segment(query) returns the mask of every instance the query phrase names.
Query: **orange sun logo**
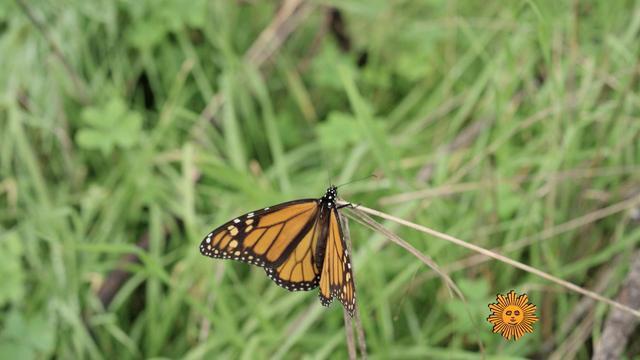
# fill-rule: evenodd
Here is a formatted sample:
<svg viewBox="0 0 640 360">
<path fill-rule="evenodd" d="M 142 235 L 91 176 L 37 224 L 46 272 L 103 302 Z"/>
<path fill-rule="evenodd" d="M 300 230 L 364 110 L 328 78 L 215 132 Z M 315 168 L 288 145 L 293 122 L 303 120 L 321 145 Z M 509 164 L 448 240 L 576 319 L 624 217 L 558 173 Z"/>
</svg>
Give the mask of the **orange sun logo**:
<svg viewBox="0 0 640 360">
<path fill-rule="evenodd" d="M 487 305 L 492 313 L 487 319 L 493 326 L 492 333 L 501 333 L 504 338 L 508 340 L 512 339 L 517 340 L 526 333 L 533 333 L 533 329 L 532 324 L 538 321 L 538 317 L 535 314 L 536 306 L 530 303 L 527 295 L 523 294 L 517 297 L 513 290 L 508 293 L 506 297 L 499 293 L 496 298 L 497 302 Z"/>
</svg>

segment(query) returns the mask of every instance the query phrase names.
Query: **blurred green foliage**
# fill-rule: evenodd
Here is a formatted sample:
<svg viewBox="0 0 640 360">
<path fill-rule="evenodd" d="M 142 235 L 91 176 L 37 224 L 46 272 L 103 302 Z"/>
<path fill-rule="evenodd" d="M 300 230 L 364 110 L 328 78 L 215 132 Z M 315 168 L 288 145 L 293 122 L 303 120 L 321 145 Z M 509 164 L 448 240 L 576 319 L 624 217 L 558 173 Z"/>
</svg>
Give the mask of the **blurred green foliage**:
<svg viewBox="0 0 640 360">
<path fill-rule="evenodd" d="M 89 150 L 101 150 L 104 155 L 109 155 L 116 146 L 120 147 L 125 150 L 133 146 L 141 137 L 142 116 L 136 112 L 128 111 L 123 101 L 117 98 L 113 98 L 103 107 L 89 107 L 83 110 L 81 117 L 85 124 L 85 127 L 79 129 L 76 135 L 76 141 L 79 147 Z"/>
<path fill-rule="evenodd" d="M 7 304 L 16 303 L 23 300 L 25 289 L 24 285 L 25 275 L 20 260 L 23 254 L 23 248 L 20 242 L 20 239 L 16 233 L 14 232 L 3 235 L 0 245 L 0 251 L 3 255 L 4 260 L 0 265 L 0 275 L 3 280 L 3 285 L 0 289 L 0 306 L 6 306 Z"/>
<path fill-rule="evenodd" d="M 506 255 L 611 297 L 616 294 L 640 240 L 638 224 L 624 211 L 571 227 L 575 219 L 624 200 L 638 191 L 640 158 L 639 63 L 640 4 L 636 1 L 559 2 L 550 0 L 470 2 L 430 1 L 311 1 L 307 7 L 280 17 L 280 1 L 25 1 L 0 1 L 0 332 L 0 358 L 332 358 L 347 357 L 341 307 L 321 308 L 314 292 L 290 293 L 272 284 L 260 268 L 202 257 L 196 248 L 204 234 L 233 216 L 285 200 L 320 196 L 329 184 L 380 175 L 339 189 L 343 197 L 431 227 L 488 248 L 500 248 Z M 445 285 L 416 259 L 362 226 L 351 224 L 359 306 L 371 358 L 482 358 L 477 341 L 483 342 L 486 358 L 589 358 L 608 310 L 600 304 L 590 313 L 575 313 L 581 297 L 498 262 L 468 263 L 469 251 L 386 222 L 388 227 L 447 269 L 466 296 L 466 303 L 450 297 Z M 511 289 L 528 294 L 542 320 L 519 342 L 507 342 L 490 331 L 487 304 Z M 104 290 L 116 269 L 130 274 L 105 305 Z M 423 190 L 438 192 L 393 202 L 391 196 Z M 638 356 L 638 335 L 629 344 L 629 357 Z M 128 254 L 138 255 L 139 262 L 122 264 Z M 271 36 L 281 36 L 291 31 L 278 47 Z M 561 347 L 569 339 L 581 346 Z M 593 322 L 587 335 L 577 332 Z"/>
<path fill-rule="evenodd" d="M 45 314 L 41 313 L 30 314 L 30 318 L 25 319 L 21 313 L 17 312 L 9 312 L 4 320 L 3 330 L 0 334 L 0 357 L 8 359 L 26 359 L 43 357 L 52 353 L 54 349 L 55 328 Z"/>
</svg>

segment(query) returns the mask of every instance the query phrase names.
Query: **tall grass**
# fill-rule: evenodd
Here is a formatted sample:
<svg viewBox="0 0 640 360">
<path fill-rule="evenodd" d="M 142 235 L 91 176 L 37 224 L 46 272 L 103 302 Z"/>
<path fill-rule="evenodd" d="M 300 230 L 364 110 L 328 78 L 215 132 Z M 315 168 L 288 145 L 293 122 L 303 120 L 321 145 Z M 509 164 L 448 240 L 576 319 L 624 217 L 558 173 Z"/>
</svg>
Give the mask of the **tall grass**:
<svg viewBox="0 0 640 360">
<path fill-rule="evenodd" d="M 342 197 L 488 248 L 504 249 L 524 238 L 541 239 L 504 252 L 515 259 L 613 298 L 640 243 L 640 229 L 625 209 L 546 236 L 558 226 L 626 200 L 637 194 L 640 177 L 639 60 L 640 3 L 632 1 L 551 2 L 347 1 L 288 2 L 284 18 L 279 2 L 241 1 L 124 1 L 112 2 L 2 2 L 0 10 L 0 358 L 10 358 L 342 358 L 348 355 L 340 306 L 321 308 L 315 292 L 289 293 L 271 283 L 260 268 L 203 258 L 196 248 L 204 234 L 235 215 L 292 198 L 320 196 L 330 181 L 338 183 L 376 173 L 378 177 L 340 188 Z M 468 301 L 452 300 L 441 280 L 431 278 L 418 260 L 364 227 L 351 224 L 358 299 L 369 355 L 374 358 L 479 358 L 477 339 L 482 340 L 486 357 L 590 357 L 608 308 L 596 304 L 580 318 L 580 296 L 499 262 L 466 263 L 470 251 L 391 224 L 385 225 L 444 268 L 453 263 L 450 274 Z M 534 331 L 515 343 L 491 333 L 487 304 L 511 289 L 528 294 L 541 319 Z M 119 269 L 125 276 L 108 302 L 101 296 Z M 478 183 L 454 192 L 418 196 L 422 190 L 453 187 Z M 344 28 L 333 26 L 339 22 L 330 7 L 339 9 Z M 627 354 L 638 356 L 638 342 L 634 339 Z M 563 325 L 578 314 L 576 327 L 566 330 Z M 284 32 L 261 33 L 271 25 Z M 259 56 L 246 56 L 252 45 Z M 592 330 L 579 334 L 580 324 Z M 576 347 L 560 346 L 570 340 Z"/>
</svg>

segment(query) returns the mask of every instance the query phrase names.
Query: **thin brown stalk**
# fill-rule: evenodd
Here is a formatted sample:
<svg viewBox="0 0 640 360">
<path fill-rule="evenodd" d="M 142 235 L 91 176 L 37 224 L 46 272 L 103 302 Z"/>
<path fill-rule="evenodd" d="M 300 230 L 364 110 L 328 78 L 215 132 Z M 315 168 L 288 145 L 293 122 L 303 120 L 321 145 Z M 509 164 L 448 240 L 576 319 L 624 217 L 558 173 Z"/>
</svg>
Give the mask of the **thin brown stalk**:
<svg viewBox="0 0 640 360">
<path fill-rule="evenodd" d="M 280 47 L 297 26 L 308 16 L 312 8 L 310 4 L 302 0 L 286 0 L 275 15 L 272 21 L 261 33 L 246 53 L 244 58 L 248 62 L 258 67 L 268 60 Z"/>
<path fill-rule="evenodd" d="M 354 341 L 352 322 L 353 321 L 357 330 L 358 336 L 358 342 L 361 353 L 361 358 L 365 359 L 367 358 L 366 347 L 366 341 L 364 335 L 364 330 L 360 318 L 360 311 L 358 306 L 356 304 L 353 320 L 344 307 L 343 311 L 345 323 L 346 338 L 350 359 L 356 359 L 356 347 Z M 351 241 L 348 221 L 339 211 L 337 216 L 339 216 L 345 243 L 348 251 L 353 254 Z M 352 280 L 355 288 L 356 281 L 355 274 L 352 274 Z"/>
<path fill-rule="evenodd" d="M 571 330 L 576 328 L 581 320 L 587 316 L 591 316 L 596 302 L 590 298 L 584 297 L 574 306 L 570 314 L 564 318 L 557 331 L 554 332 L 554 336 L 547 338 L 541 347 L 541 354 L 545 357 L 551 352 L 556 345 L 556 342 L 561 341 L 569 334 Z M 602 293 L 610 286 L 615 272 L 615 267 L 611 265 L 607 265 L 599 270 L 595 280 L 590 288 L 597 293 Z M 616 264 L 620 259 L 620 255 L 611 260 L 611 264 Z"/>
<path fill-rule="evenodd" d="M 343 309 L 343 315 L 345 327 L 345 334 L 349 359 L 353 360 L 357 358 L 355 341 L 354 338 L 354 333 L 353 328 L 351 322 L 351 318 L 346 310 L 347 309 Z"/>
<path fill-rule="evenodd" d="M 515 251 L 531 245 L 535 243 L 549 239 L 572 230 L 580 228 L 588 224 L 592 223 L 620 212 L 628 210 L 636 206 L 640 201 L 640 196 L 635 196 L 637 197 L 625 200 L 576 218 L 545 230 L 535 235 L 529 236 L 510 243 L 503 247 L 490 249 L 489 251 L 506 253 Z M 443 268 L 448 273 L 460 270 L 486 262 L 490 259 L 482 254 L 475 254 L 464 259 L 451 263 Z"/>
<path fill-rule="evenodd" d="M 296 68 L 299 73 L 305 73 L 308 69 L 316 55 L 319 52 L 325 38 L 328 33 L 329 25 L 329 21 L 325 20 L 319 25 L 318 29 L 311 42 L 305 55 L 301 58 L 296 67 Z M 326 15 L 326 19 L 328 19 L 330 15 Z"/>
<path fill-rule="evenodd" d="M 356 329 L 358 344 L 359 349 L 361 356 L 362 359 L 366 360 L 367 358 L 367 349 L 365 335 L 360 316 L 360 314 L 359 310 L 355 312 L 355 323 L 357 324 Z"/>
<path fill-rule="evenodd" d="M 468 303 L 463 293 L 448 275 L 440 270 L 439 266 L 428 256 L 422 253 L 394 233 L 383 226 L 364 213 L 351 208 L 353 217 L 355 220 L 383 235 L 388 239 L 405 249 L 434 271 L 440 275 L 448 289 L 452 297 L 457 296 L 466 306 Z M 480 352 L 484 354 L 484 347 L 481 339 L 478 337 L 477 342 Z M 473 317 L 467 310 L 467 314 L 469 317 L 471 322 L 476 323 Z"/>
<path fill-rule="evenodd" d="M 355 213 L 360 212 L 374 215 L 438 238 L 442 239 L 492 258 L 537 276 L 561 286 L 565 288 L 609 305 L 640 318 L 640 311 L 632 308 L 619 302 L 612 300 L 592 291 L 585 289 L 570 282 L 557 277 L 525 264 L 514 260 L 495 252 L 467 242 L 454 237 L 423 226 L 373 209 L 358 205 L 351 210 Z M 634 199 L 640 203 L 640 195 Z"/>
<path fill-rule="evenodd" d="M 578 352 L 584 348 L 585 343 L 591 334 L 593 328 L 595 313 L 595 308 L 592 307 L 588 312 L 573 329 L 571 335 L 566 339 L 560 345 L 548 358 L 550 360 L 575 359 Z"/>
<path fill-rule="evenodd" d="M 431 257 L 422 253 L 394 233 L 387 229 L 365 214 L 353 210 L 354 219 L 362 224 L 371 228 L 375 231 L 380 233 L 390 240 L 406 250 L 425 264 L 441 277 L 443 281 L 452 295 L 454 294 L 462 296 L 461 292 L 450 277 L 443 271 L 440 268 Z"/>
<path fill-rule="evenodd" d="M 606 320 L 601 337 L 595 346 L 595 351 L 593 359 L 597 360 L 604 359 L 614 359 L 619 358 L 623 353 L 628 342 L 632 337 L 634 330 L 639 325 L 639 320 L 631 318 L 620 311 L 615 310 L 610 312 Z M 633 307 L 640 308 L 640 250 L 637 250 L 632 257 L 632 262 L 626 279 L 618 295 L 617 299 Z"/>
<path fill-rule="evenodd" d="M 108 308 L 118 292 L 122 287 L 132 276 L 131 272 L 125 269 L 132 264 L 136 264 L 142 262 L 137 254 L 127 254 L 122 257 L 116 268 L 109 273 L 97 292 L 97 296 L 104 308 Z M 149 233 L 144 233 L 141 237 L 137 245 L 142 251 L 148 250 L 149 244 Z"/>
<path fill-rule="evenodd" d="M 255 67 L 260 68 L 284 43 L 291 34 L 306 18 L 310 13 L 313 7 L 305 1 L 301 0 L 286 0 L 275 15 L 270 23 L 260 34 L 244 55 L 244 60 Z M 216 93 L 211 98 L 201 113 L 199 118 L 210 121 L 214 119 L 218 112 L 225 102 L 224 96 L 220 93 Z"/>
</svg>

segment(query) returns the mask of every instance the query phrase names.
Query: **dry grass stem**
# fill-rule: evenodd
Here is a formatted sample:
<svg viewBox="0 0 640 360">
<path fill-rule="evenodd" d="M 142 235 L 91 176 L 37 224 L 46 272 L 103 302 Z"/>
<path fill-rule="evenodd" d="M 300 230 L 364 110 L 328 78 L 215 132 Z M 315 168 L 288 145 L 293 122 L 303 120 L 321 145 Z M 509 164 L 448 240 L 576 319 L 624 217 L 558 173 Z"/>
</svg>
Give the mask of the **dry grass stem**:
<svg viewBox="0 0 640 360">
<path fill-rule="evenodd" d="M 261 33 L 246 53 L 244 59 L 248 62 L 258 67 L 268 60 L 280 47 L 297 26 L 304 21 L 312 9 L 313 6 L 302 0 L 286 0 L 275 15 L 272 21 Z"/>
<path fill-rule="evenodd" d="M 343 313 L 345 334 L 349 359 L 355 359 L 357 358 L 353 327 L 351 325 L 351 319 L 347 311 L 343 308 Z"/>
<path fill-rule="evenodd" d="M 287 0 L 282 5 L 270 23 L 260 34 L 244 55 L 244 61 L 259 69 L 284 43 L 289 36 L 306 18 L 310 13 L 312 9 L 311 5 L 302 0 Z M 226 101 L 222 93 L 216 93 L 212 97 L 199 116 L 200 119 L 212 120 Z"/>
<path fill-rule="evenodd" d="M 625 350 L 629 341 L 633 339 L 633 333 L 640 321 L 629 317 L 620 311 L 615 310 L 610 312 L 606 320 L 601 337 L 595 347 L 595 352 L 593 358 L 594 360 L 620 358 Z M 640 250 L 636 250 L 632 257 L 632 262 L 626 279 L 617 297 L 621 301 L 634 307 L 640 308 Z"/>
<path fill-rule="evenodd" d="M 595 314 L 595 308 L 592 307 L 584 316 L 570 334 L 548 358 L 550 360 L 575 359 L 577 354 L 590 336 L 593 329 Z"/>
<path fill-rule="evenodd" d="M 435 237 L 442 239 L 492 258 L 542 278 L 559 285 L 569 290 L 576 292 L 612 306 L 625 312 L 640 318 L 640 310 L 636 310 L 625 305 L 583 288 L 572 283 L 549 274 L 533 267 L 514 260 L 500 254 L 440 232 L 382 212 L 359 205 L 351 210 L 355 213 L 362 212 L 386 219 Z M 634 202 L 640 202 L 640 197 L 636 197 Z"/>
<path fill-rule="evenodd" d="M 554 335 L 546 340 L 541 347 L 541 353 L 545 356 L 551 352 L 556 345 L 557 342 L 561 342 L 570 332 L 571 330 L 576 328 L 581 320 L 587 316 L 593 316 L 592 311 L 596 302 L 592 298 L 583 297 L 573 308 L 570 314 L 564 320 L 559 329 Z M 597 293 L 601 293 L 607 290 L 607 288 L 611 286 L 614 275 L 615 268 L 612 266 L 607 266 L 600 269 L 592 286 L 591 289 Z M 620 256 L 616 256 L 612 261 L 613 264 L 620 260 Z"/>
<path fill-rule="evenodd" d="M 362 325 L 359 309 L 355 313 L 355 318 L 356 324 L 359 324 L 356 327 L 357 338 L 358 342 L 358 346 L 362 359 L 367 359 L 367 349 L 365 336 L 364 329 Z"/>
<path fill-rule="evenodd" d="M 567 232 L 584 226 L 623 211 L 631 209 L 639 203 L 640 196 L 616 203 L 607 207 L 600 209 L 545 230 L 537 234 L 514 241 L 501 248 L 495 248 L 488 250 L 496 253 L 501 252 L 505 253 L 515 251 L 538 242 L 546 240 Z M 448 273 L 457 271 L 486 262 L 489 258 L 483 254 L 474 254 L 464 259 L 451 263 L 443 268 Z"/>
<path fill-rule="evenodd" d="M 362 359 L 367 359 L 366 346 L 366 342 L 360 316 L 360 310 L 356 303 L 356 305 L 353 319 L 349 316 L 347 311 L 343 307 L 343 312 L 345 323 L 346 339 L 350 358 L 355 359 L 356 357 L 356 349 L 354 341 L 352 322 L 354 323 L 357 330 L 358 338 L 358 342 L 360 349 Z M 339 216 L 345 243 L 349 252 L 352 253 L 352 245 L 350 237 L 349 225 L 347 220 L 339 211 L 337 216 Z M 356 278 L 354 273 L 352 280 L 354 284 L 354 289 L 357 290 L 356 285 Z"/>
<path fill-rule="evenodd" d="M 362 224 L 371 228 L 375 231 L 380 233 L 390 240 L 403 248 L 413 255 L 434 271 L 440 275 L 450 293 L 451 297 L 457 296 L 465 305 L 468 304 L 466 299 L 463 293 L 448 275 L 442 271 L 436 263 L 428 256 L 422 253 L 391 231 L 387 229 L 364 213 L 351 208 L 354 219 Z M 481 353 L 484 353 L 484 347 L 480 338 L 478 338 L 478 346 Z M 468 311 L 467 312 L 468 317 L 472 323 L 476 323 L 474 319 Z"/>
</svg>

